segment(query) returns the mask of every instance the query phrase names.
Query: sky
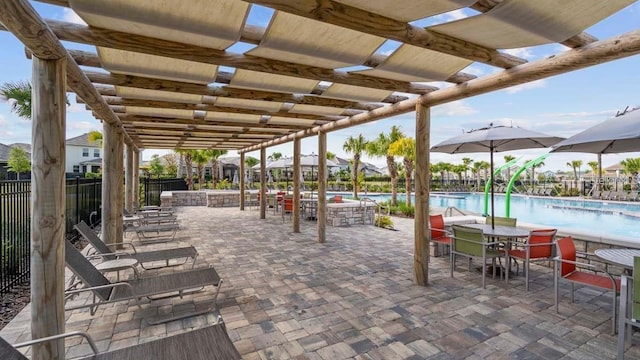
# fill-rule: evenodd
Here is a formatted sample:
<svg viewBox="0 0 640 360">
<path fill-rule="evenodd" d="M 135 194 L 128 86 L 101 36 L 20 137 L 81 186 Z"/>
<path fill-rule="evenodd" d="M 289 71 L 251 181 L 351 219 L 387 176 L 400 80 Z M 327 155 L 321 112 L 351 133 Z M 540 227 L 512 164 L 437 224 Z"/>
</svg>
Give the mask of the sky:
<svg viewBox="0 0 640 360">
<path fill-rule="evenodd" d="M 470 130 L 492 125 L 512 125 L 561 137 L 568 137 L 608 119 L 626 108 L 640 107 L 640 55 L 623 59 L 482 95 L 433 107 L 431 111 L 431 144 L 434 145 L 446 139 Z M 374 139 L 381 132 L 388 133 L 392 125 L 398 125 L 406 136 L 415 136 L 415 112 L 405 114 L 326 134 L 328 150 L 341 157 L 351 158 L 342 148 L 347 138 L 361 134 L 367 139 Z M 29 80 L 31 76 L 31 61 L 24 56 L 24 46 L 9 32 L 0 31 L 0 83 Z M 585 31 L 599 39 L 605 39 L 631 31 L 640 29 L 640 3 L 636 2 Z M 18 142 L 31 143 L 31 123 L 10 112 L 10 103 L 0 99 L 0 143 L 9 144 Z M 67 109 L 67 139 L 94 130 L 102 130 L 102 124 L 75 101 L 75 95 L 69 94 L 71 104 Z M 568 153 L 554 153 L 546 159 L 542 171 L 570 171 L 567 162 L 581 159 L 585 170 L 587 162 L 597 160 L 594 154 Z M 532 62 L 568 49 L 561 45 L 551 44 L 538 47 L 504 50 Z M 42 17 L 78 23 L 82 21 L 71 9 L 31 2 Z M 479 153 L 455 155 L 431 153 L 431 162 L 461 163 L 463 157 L 488 161 L 488 154 Z M 416 25 L 425 26 L 471 16 L 476 13 L 466 10 L 459 10 L 416 22 Z M 267 26 L 272 10 L 253 5 L 247 21 L 251 25 Z M 505 155 L 521 157 L 523 162 L 545 153 L 548 149 L 513 151 L 495 154 L 496 164 L 501 164 Z M 483 65 L 473 64 L 462 71 L 481 77 L 500 70 Z M 640 157 L 640 153 L 603 155 L 603 167 L 613 165 L 626 158 Z M 293 151 L 293 142 L 267 148 L 267 155 L 277 152 L 289 157 Z M 302 139 L 302 154 L 318 153 L 316 137 Z M 148 160 L 155 154 L 166 154 L 168 150 L 144 149 L 143 159 Z M 94 47 L 64 42 L 65 47 L 96 52 Z M 399 44 L 388 41 L 377 52 L 389 53 Z M 228 50 L 234 52 L 243 52 L 251 47 L 239 43 Z M 364 155 L 362 159 L 384 167 L 385 160 L 380 158 L 371 159 Z M 246 154 L 259 158 L 259 151 Z"/>
</svg>

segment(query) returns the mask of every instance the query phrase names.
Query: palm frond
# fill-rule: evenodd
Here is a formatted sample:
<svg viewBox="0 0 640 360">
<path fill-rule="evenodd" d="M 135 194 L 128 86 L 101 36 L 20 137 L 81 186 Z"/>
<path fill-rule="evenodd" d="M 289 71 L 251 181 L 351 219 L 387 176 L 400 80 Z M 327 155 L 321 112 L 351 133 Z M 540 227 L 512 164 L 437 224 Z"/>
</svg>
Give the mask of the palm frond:
<svg viewBox="0 0 640 360">
<path fill-rule="evenodd" d="M 15 112 L 18 116 L 24 119 L 31 119 L 31 107 L 32 89 L 30 83 L 26 81 L 18 81 L 14 82 L 6 82 L 0 86 L 0 94 L 9 100 L 14 100 L 10 102 L 11 111 Z"/>
</svg>

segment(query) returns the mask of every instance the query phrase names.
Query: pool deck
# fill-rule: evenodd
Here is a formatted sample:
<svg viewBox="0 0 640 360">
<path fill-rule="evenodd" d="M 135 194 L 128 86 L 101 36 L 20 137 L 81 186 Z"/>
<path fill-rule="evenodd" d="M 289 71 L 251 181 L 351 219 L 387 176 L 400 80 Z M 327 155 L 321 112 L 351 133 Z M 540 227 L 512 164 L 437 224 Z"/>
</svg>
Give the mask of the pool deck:
<svg viewBox="0 0 640 360">
<path fill-rule="evenodd" d="M 326 229 L 327 243 L 319 244 L 316 240 L 316 222 L 301 221 L 301 234 L 291 233 L 291 221 L 267 210 L 267 219 L 260 220 L 258 211 L 226 208 L 182 207 L 176 211 L 181 227 L 174 243 L 150 245 L 155 248 L 194 245 L 200 253 L 196 267 L 213 265 L 224 280 L 218 302 L 219 311 L 227 325 L 229 335 L 245 359 L 525 359 L 611 359 L 615 357 L 616 339 L 611 333 L 610 311 L 611 295 L 589 288 L 578 288 L 575 304 L 570 302 L 567 283 L 562 286 L 559 315 L 554 309 L 552 276 L 549 268 L 532 265 L 532 282 L 529 293 L 524 291 L 522 275 L 513 278 L 508 285 L 500 279 L 487 279 L 487 288 L 482 290 L 480 273 L 468 272 L 464 261 L 459 261 L 453 279 L 449 275 L 449 258 L 430 258 L 429 287 L 413 285 L 413 219 L 393 218 L 397 231 L 385 230 L 368 225 Z M 177 311 L 192 304 L 193 296 L 184 299 L 164 300 L 144 305 L 141 313 L 133 303 L 119 303 L 101 306 L 94 317 L 85 309 L 66 312 L 66 331 L 85 330 L 94 337 L 100 350 L 120 348 L 202 327 L 215 321 L 216 313 L 150 326 L 142 320 L 143 316 L 160 312 Z M 29 340 L 30 311 L 28 306 L 0 334 L 11 343 Z M 90 353 L 88 345 L 74 339 L 67 342 L 67 358 Z M 627 352 L 627 358 L 640 358 L 640 346 L 634 345 Z M 214 290 L 208 290 L 195 296 L 198 301 L 211 295 Z M 146 271 L 143 276 L 151 276 L 158 271 Z M 636 333 L 633 340 L 638 345 L 640 334 Z"/>
</svg>

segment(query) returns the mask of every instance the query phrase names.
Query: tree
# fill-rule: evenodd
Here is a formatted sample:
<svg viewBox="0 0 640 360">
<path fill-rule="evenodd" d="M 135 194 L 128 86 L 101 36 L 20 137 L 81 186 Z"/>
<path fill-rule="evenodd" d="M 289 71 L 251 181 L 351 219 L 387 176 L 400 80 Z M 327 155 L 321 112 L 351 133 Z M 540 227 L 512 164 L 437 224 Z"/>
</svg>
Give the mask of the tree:
<svg viewBox="0 0 640 360">
<path fill-rule="evenodd" d="M 504 157 L 505 163 L 507 163 L 515 159 L 515 156 L 509 155 L 505 155 Z M 510 166 L 506 168 L 506 174 L 507 172 L 506 178 L 507 176 L 506 182 L 509 182 L 511 179 L 511 175 L 510 168 L 511 168 Z"/>
<path fill-rule="evenodd" d="M 227 154 L 229 152 L 226 150 L 208 149 L 210 150 L 205 150 L 205 155 L 208 156 L 211 162 L 212 172 L 212 181 L 215 189 L 216 184 L 219 179 L 219 163 L 218 159 L 222 156 Z"/>
<path fill-rule="evenodd" d="M 270 161 L 276 161 L 282 158 L 282 154 L 279 152 L 274 152 L 266 158 Z M 275 178 L 276 182 L 278 182 L 279 184 L 281 175 L 280 169 L 273 169 L 273 174 Z"/>
<path fill-rule="evenodd" d="M 476 188 L 479 189 L 480 189 L 480 170 L 482 170 L 483 165 L 482 163 L 484 162 L 480 161 L 477 161 L 472 164 L 472 172 L 474 176 L 476 179 Z"/>
<path fill-rule="evenodd" d="M 151 159 L 149 165 L 149 174 L 152 176 L 158 176 L 158 177 L 163 174 L 164 170 L 164 168 L 158 155 L 154 154 Z"/>
<path fill-rule="evenodd" d="M 17 114 L 21 118 L 27 120 L 31 120 L 31 95 L 32 89 L 30 83 L 26 81 L 18 81 L 16 82 L 9 82 L 5 83 L 0 86 L 0 95 L 4 96 L 6 99 L 11 100 L 11 111 Z"/>
<path fill-rule="evenodd" d="M 470 168 L 471 164 L 472 166 L 473 160 L 470 158 L 466 158 L 466 157 L 462 159 L 463 165 L 465 166 L 465 170 L 464 172 L 466 178 L 467 172 Z"/>
<path fill-rule="evenodd" d="M 545 164 L 544 162 L 540 162 L 530 167 L 531 172 L 530 174 L 530 178 L 532 189 L 535 185 L 535 179 L 536 181 L 535 174 L 535 168 L 544 166 Z"/>
<path fill-rule="evenodd" d="M 8 170 L 17 173 L 17 180 L 21 179 L 20 178 L 20 173 L 26 172 L 31 169 L 31 164 L 30 159 L 27 153 L 24 149 L 17 147 L 12 147 L 10 151 L 8 162 Z"/>
<path fill-rule="evenodd" d="M 463 175 L 467 170 L 468 169 L 467 165 L 463 164 L 455 164 L 457 165 L 453 165 L 452 172 L 453 172 L 458 175 L 458 179 L 460 183 L 461 185 L 463 181 Z"/>
<path fill-rule="evenodd" d="M 574 160 L 570 162 L 567 162 L 567 166 L 571 167 L 573 171 L 574 175 L 574 182 L 577 189 L 578 186 L 578 179 L 580 168 L 581 167 L 583 162 L 580 160 Z"/>
<path fill-rule="evenodd" d="M 253 182 L 253 170 L 252 168 L 259 163 L 259 160 L 257 158 L 249 156 L 246 156 L 245 159 L 245 164 L 248 169 L 248 173 L 250 174 L 250 181 Z"/>
<path fill-rule="evenodd" d="M 164 156 L 165 161 L 164 172 L 170 177 L 176 177 L 177 175 L 178 163 L 178 156 L 174 153 L 170 153 Z"/>
<path fill-rule="evenodd" d="M 631 186 L 634 191 L 637 187 L 637 180 L 638 180 L 637 176 L 640 172 L 640 158 L 628 158 L 619 162 L 623 168 L 624 173 L 630 175 L 634 177 L 631 182 Z"/>
<path fill-rule="evenodd" d="M 399 139 L 390 145 L 390 153 L 395 156 L 402 156 L 405 169 L 405 175 L 406 183 L 405 181 L 406 202 L 407 206 L 411 206 L 411 184 L 413 167 L 416 157 L 415 141 L 414 138 L 408 137 L 404 137 Z"/>
<path fill-rule="evenodd" d="M 91 143 L 95 143 L 100 147 L 102 147 L 103 141 L 103 135 L 101 132 L 94 130 L 93 130 L 89 132 L 88 137 L 88 141 Z"/>
<path fill-rule="evenodd" d="M 185 164 L 186 170 L 186 182 L 189 190 L 193 190 L 193 155 L 196 150 L 180 149 L 176 149 L 176 153 L 177 152 L 182 155 Z"/>
<path fill-rule="evenodd" d="M 395 157 L 390 152 L 390 145 L 404 136 L 399 127 L 393 125 L 389 134 L 381 133 L 378 136 L 375 140 L 368 142 L 366 149 L 367 155 L 374 157 L 385 157 L 391 181 L 391 206 L 397 206 L 397 194 L 398 172 L 395 163 Z"/>
<path fill-rule="evenodd" d="M 351 178 L 353 186 L 353 194 L 355 200 L 359 197 L 357 195 L 358 191 L 358 175 L 360 163 L 360 158 L 363 151 L 365 151 L 367 145 L 367 141 L 361 133 L 356 137 L 350 136 L 343 145 L 343 150 L 347 153 L 352 153 L 353 155 L 352 161 L 353 161 L 352 175 Z"/>
<path fill-rule="evenodd" d="M 207 150 L 195 150 L 192 155 L 193 162 L 197 163 L 196 164 L 197 172 L 198 177 L 199 189 L 203 189 L 205 183 L 204 178 L 204 166 L 209 162 L 210 158 Z"/>
<path fill-rule="evenodd" d="M 589 161 L 587 164 L 596 178 L 599 177 L 598 171 L 599 167 L 599 163 L 596 161 Z"/>
</svg>

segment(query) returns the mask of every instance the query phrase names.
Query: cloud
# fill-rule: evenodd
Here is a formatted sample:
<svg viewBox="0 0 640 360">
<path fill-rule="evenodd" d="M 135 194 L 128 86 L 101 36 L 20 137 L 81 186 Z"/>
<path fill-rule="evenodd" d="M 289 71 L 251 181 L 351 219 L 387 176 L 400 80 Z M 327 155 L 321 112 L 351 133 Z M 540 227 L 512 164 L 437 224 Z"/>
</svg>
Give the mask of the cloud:
<svg viewBox="0 0 640 360">
<path fill-rule="evenodd" d="M 508 49 L 504 50 L 505 53 L 521 58 L 527 59 L 531 59 L 535 58 L 535 56 L 532 51 L 533 48 L 529 47 L 523 47 L 525 48 L 520 48 Z"/>
<path fill-rule="evenodd" d="M 76 102 L 70 102 L 70 105 L 66 107 L 67 111 L 67 112 L 74 113 L 78 113 L 87 111 L 84 104 L 74 103 Z"/>
<path fill-rule="evenodd" d="M 510 94 L 514 94 L 522 91 L 539 88 L 545 88 L 547 83 L 546 79 L 541 79 L 539 80 L 533 81 L 528 83 L 522 84 L 508 88 L 503 91 L 505 91 Z"/>
<path fill-rule="evenodd" d="M 484 69 L 473 64 L 471 65 L 466 67 L 463 71 L 470 74 L 478 76 L 478 77 L 483 75 L 486 73 Z"/>
<path fill-rule="evenodd" d="M 100 123 L 96 121 L 68 121 L 67 124 L 67 130 L 73 132 L 79 131 L 83 133 L 90 132 L 88 131 L 95 130 L 99 130 L 100 126 Z"/>
<path fill-rule="evenodd" d="M 478 112 L 463 100 L 458 100 L 433 107 L 433 116 L 459 116 L 472 115 Z"/>
<path fill-rule="evenodd" d="M 87 25 L 87 23 L 71 9 L 66 7 L 63 11 L 62 20 L 68 22 L 76 24 L 85 25 Z"/>
</svg>

